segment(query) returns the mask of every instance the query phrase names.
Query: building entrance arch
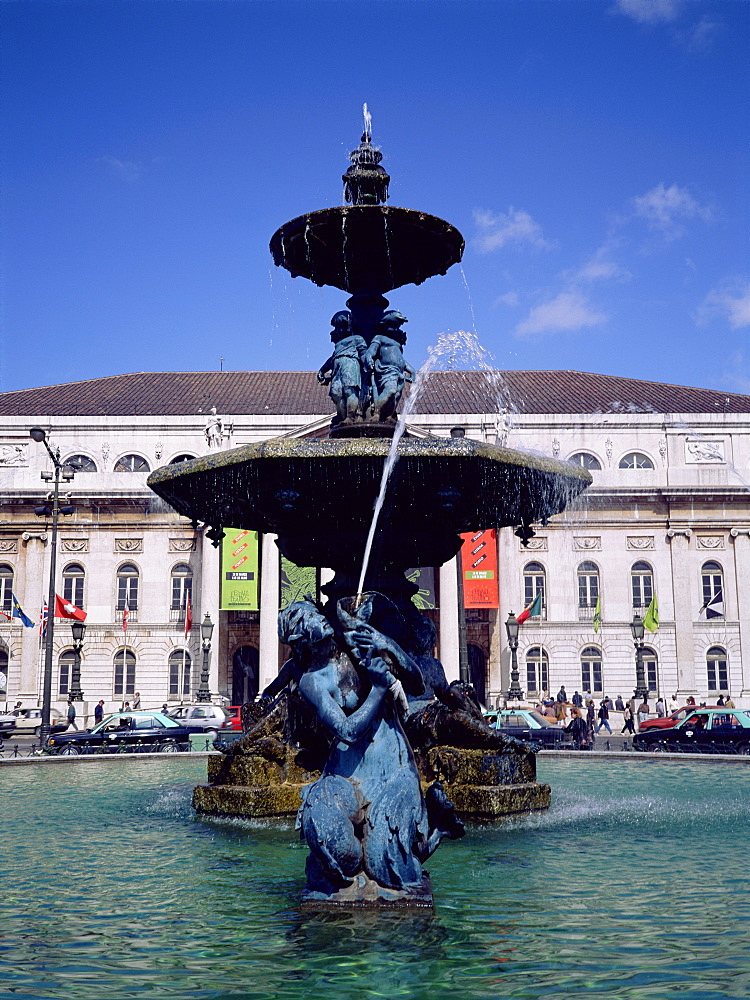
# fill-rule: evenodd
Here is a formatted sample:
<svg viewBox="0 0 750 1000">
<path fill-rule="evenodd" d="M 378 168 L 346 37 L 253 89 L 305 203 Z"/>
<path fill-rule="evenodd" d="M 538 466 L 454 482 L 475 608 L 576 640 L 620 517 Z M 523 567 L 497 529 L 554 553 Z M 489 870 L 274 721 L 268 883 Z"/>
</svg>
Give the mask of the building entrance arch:
<svg viewBox="0 0 750 1000">
<path fill-rule="evenodd" d="M 259 663 L 259 652 L 256 647 L 249 645 L 242 645 L 235 650 L 232 660 L 232 705 L 241 705 L 254 701 L 258 693 Z"/>
</svg>

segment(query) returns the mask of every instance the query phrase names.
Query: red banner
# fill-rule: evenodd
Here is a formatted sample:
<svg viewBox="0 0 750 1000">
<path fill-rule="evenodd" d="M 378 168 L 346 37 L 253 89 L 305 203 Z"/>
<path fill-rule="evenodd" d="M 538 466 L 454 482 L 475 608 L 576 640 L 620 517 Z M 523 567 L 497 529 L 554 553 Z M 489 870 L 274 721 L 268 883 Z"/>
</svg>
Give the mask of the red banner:
<svg viewBox="0 0 750 1000">
<path fill-rule="evenodd" d="M 499 605 L 498 572 L 497 565 L 497 538 L 495 529 L 461 534 L 464 541 L 461 551 L 464 597 L 464 607 L 468 609 L 491 608 L 497 609 Z"/>
</svg>

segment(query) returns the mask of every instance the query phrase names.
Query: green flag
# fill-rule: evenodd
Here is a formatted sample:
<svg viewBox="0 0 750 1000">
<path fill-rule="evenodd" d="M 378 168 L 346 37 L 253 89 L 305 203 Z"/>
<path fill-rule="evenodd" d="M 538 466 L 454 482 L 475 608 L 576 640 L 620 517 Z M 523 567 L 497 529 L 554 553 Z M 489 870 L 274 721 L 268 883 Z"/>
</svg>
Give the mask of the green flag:
<svg viewBox="0 0 750 1000">
<path fill-rule="evenodd" d="M 597 600 L 595 607 L 593 619 L 593 629 L 595 633 L 598 633 L 600 629 L 602 621 L 601 616 L 601 599 L 598 595 Z"/>
<path fill-rule="evenodd" d="M 643 620 L 644 628 L 652 632 L 658 631 L 659 623 L 658 601 L 656 593 L 654 593 Z"/>
</svg>

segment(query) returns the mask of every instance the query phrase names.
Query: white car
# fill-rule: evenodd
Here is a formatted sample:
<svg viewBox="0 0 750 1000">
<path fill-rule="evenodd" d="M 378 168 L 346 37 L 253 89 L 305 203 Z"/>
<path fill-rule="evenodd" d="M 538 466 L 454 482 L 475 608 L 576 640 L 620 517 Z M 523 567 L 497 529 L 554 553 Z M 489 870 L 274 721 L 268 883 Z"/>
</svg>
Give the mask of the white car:
<svg viewBox="0 0 750 1000">
<path fill-rule="evenodd" d="M 42 719 L 42 709 L 37 707 L 22 708 L 13 710 L 8 716 L 3 716 L 2 719 L 11 718 L 13 722 L 12 728 L 13 735 L 39 735 Z M 50 709 L 50 732 L 61 732 L 68 728 L 67 718 L 55 709 Z M 4 728 L 1 721 L 0 727 Z"/>
<path fill-rule="evenodd" d="M 211 738 L 215 738 L 220 730 L 227 725 L 227 713 L 221 707 L 208 703 L 197 703 L 199 704 L 177 706 L 167 712 L 168 716 L 187 728 L 192 733 L 204 733 Z"/>
</svg>

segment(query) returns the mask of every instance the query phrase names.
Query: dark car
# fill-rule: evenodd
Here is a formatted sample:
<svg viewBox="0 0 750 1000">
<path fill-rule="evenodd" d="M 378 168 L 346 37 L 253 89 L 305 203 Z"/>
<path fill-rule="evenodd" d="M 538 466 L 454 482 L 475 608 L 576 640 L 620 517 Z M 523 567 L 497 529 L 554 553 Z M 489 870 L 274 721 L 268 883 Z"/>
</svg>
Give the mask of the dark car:
<svg viewBox="0 0 750 1000">
<path fill-rule="evenodd" d="M 67 732 L 51 736 L 46 745 L 51 753 L 66 755 L 107 752 L 166 752 L 189 751 L 190 739 L 188 730 L 160 712 L 140 712 L 122 712 L 114 714 L 90 730 L 79 732 Z"/>
<path fill-rule="evenodd" d="M 545 749 L 557 748 L 564 744 L 569 744 L 571 740 L 570 734 L 535 710 L 523 709 L 511 709 L 498 712 L 495 728 L 507 735 L 524 740 L 542 743 Z"/>
<path fill-rule="evenodd" d="M 701 708 L 692 710 L 684 719 L 668 729 L 651 729 L 639 732 L 633 739 L 633 749 L 654 752 L 736 753 L 745 755 L 750 754 L 750 715 L 744 711 L 722 708 Z"/>
</svg>

